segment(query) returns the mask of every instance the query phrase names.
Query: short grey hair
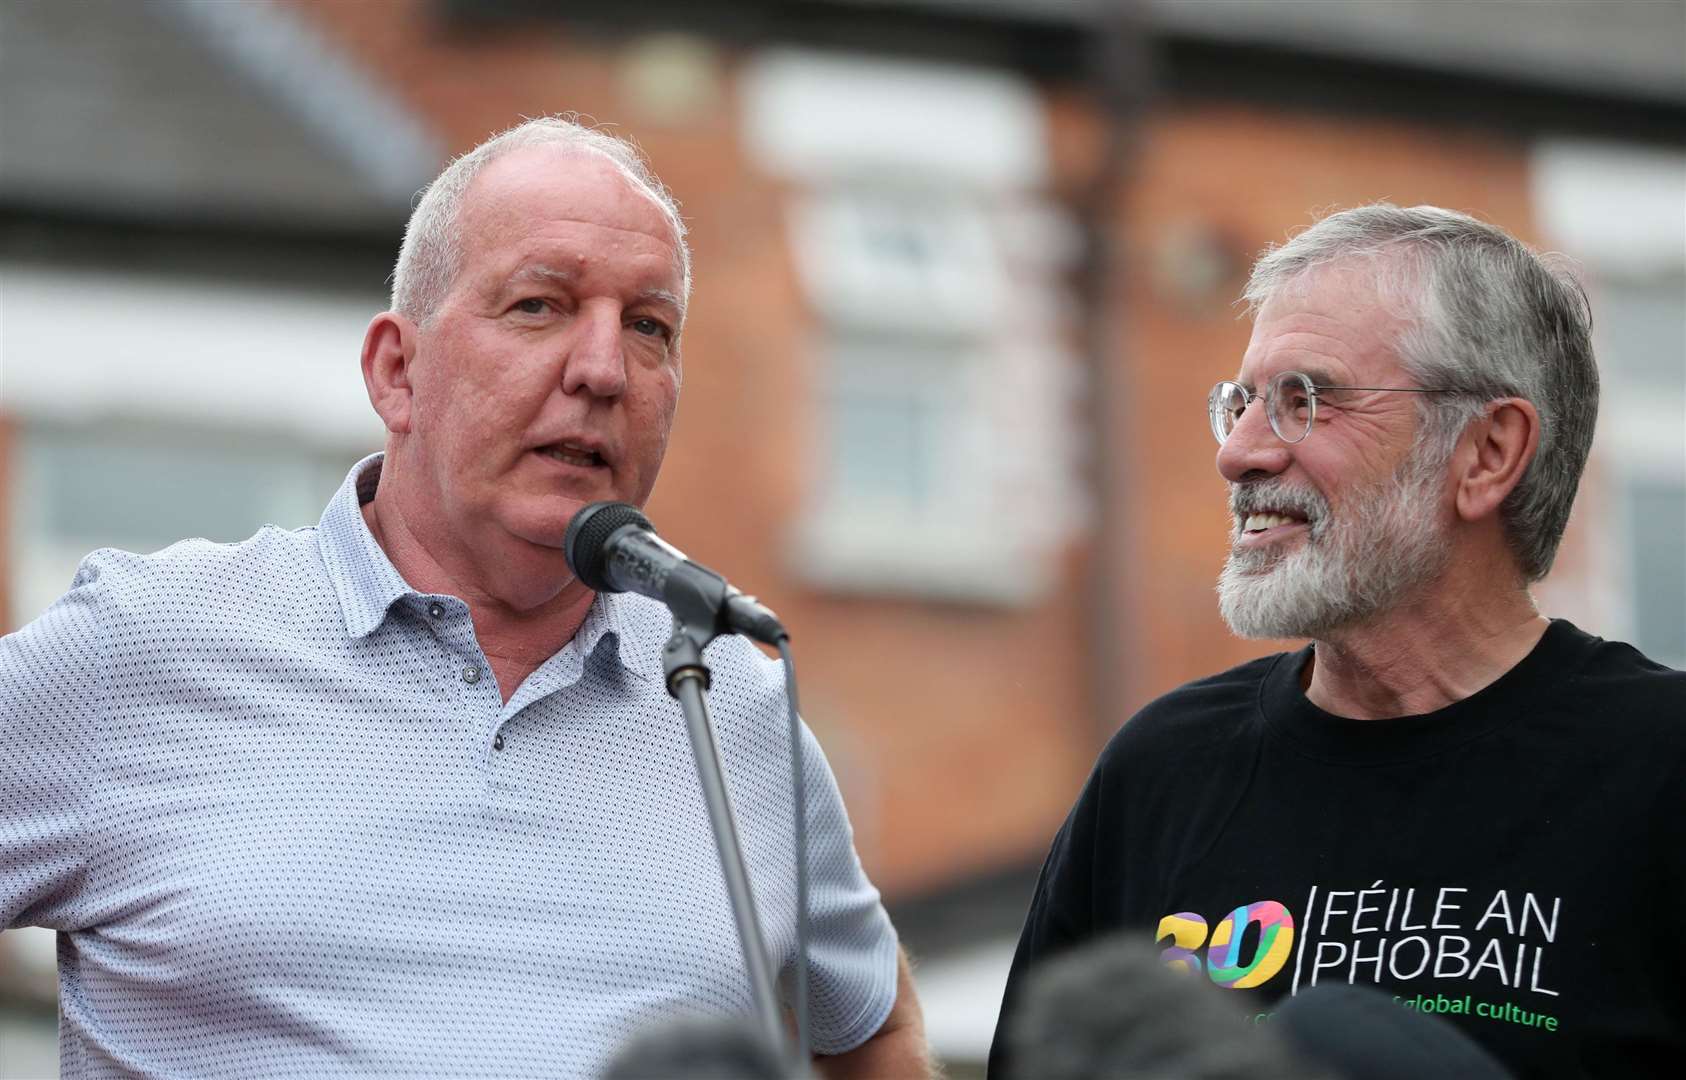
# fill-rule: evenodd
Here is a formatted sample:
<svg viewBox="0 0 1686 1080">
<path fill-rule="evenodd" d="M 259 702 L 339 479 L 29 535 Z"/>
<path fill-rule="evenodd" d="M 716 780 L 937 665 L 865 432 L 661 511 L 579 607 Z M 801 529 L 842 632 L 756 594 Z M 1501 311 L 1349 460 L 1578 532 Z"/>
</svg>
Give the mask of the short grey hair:
<svg viewBox="0 0 1686 1080">
<path fill-rule="evenodd" d="M 1419 387 L 1457 389 L 1457 394 L 1417 395 L 1423 438 L 1445 461 L 1468 424 L 1495 398 L 1518 397 L 1532 402 L 1542 419 L 1538 451 L 1500 510 L 1507 539 L 1527 582 L 1542 580 L 1552 567 L 1590 450 L 1598 410 L 1599 380 L 1591 340 L 1591 311 L 1584 290 L 1563 258 L 1536 253 L 1501 229 L 1461 213 L 1431 206 L 1405 208 L 1380 202 L 1331 214 L 1258 259 L 1243 295 L 1254 314 L 1267 300 L 1320 266 L 1357 261 L 1371 265 L 1380 299 L 1408 323 L 1395 346 L 1405 372 Z"/>
<path fill-rule="evenodd" d="M 514 150 L 541 145 L 600 155 L 615 165 L 635 187 L 656 201 L 674 231 L 682 281 L 682 298 L 689 296 L 691 279 L 690 254 L 678 203 L 653 172 L 639 148 L 630 141 L 578 122 L 574 116 L 548 116 L 527 120 L 496 135 L 451 161 L 435 180 L 421 192 L 408 223 L 392 278 L 391 309 L 422 324 L 432 317 L 450 289 L 461 266 L 463 247 L 458 222 L 465 196 L 474 178 L 489 164 Z"/>
</svg>

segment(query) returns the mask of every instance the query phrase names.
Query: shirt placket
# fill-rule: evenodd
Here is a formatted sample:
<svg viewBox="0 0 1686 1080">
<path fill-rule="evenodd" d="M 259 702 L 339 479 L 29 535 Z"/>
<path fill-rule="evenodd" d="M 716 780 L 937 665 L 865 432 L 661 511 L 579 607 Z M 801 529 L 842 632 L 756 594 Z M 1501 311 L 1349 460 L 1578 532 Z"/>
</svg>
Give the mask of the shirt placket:
<svg viewBox="0 0 1686 1080">
<path fill-rule="evenodd" d="M 479 753 L 479 761 L 482 769 L 491 768 L 491 755 L 503 752 L 506 744 L 501 732 L 503 704 L 496 681 L 489 664 L 474 635 L 472 621 L 463 602 L 452 597 L 424 597 L 425 616 L 442 651 L 443 677 L 453 684 Z"/>
</svg>

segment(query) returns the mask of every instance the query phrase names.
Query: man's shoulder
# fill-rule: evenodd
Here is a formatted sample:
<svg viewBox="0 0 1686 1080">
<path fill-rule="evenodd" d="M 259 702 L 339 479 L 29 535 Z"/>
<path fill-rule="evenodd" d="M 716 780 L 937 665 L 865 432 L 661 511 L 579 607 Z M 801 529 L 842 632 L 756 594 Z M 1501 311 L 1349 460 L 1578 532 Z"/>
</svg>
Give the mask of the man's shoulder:
<svg viewBox="0 0 1686 1080">
<path fill-rule="evenodd" d="M 1629 683 L 1647 692 L 1678 695 L 1686 692 L 1686 672 L 1654 660 L 1627 642 L 1602 638 L 1571 627 L 1571 632 L 1580 639 L 1585 652 L 1585 660 L 1577 669 L 1576 680 L 1587 685 Z"/>
<path fill-rule="evenodd" d="M 719 692 L 751 695 L 759 701 L 784 708 L 785 674 L 783 660 L 765 655 L 748 638 L 735 634 L 723 636 L 709 647 L 708 659 L 713 680 Z"/>
<path fill-rule="evenodd" d="M 73 589 L 97 588 L 118 610 L 143 611 L 182 606 L 201 608 L 238 604 L 277 590 L 296 592 L 310 575 L 322 573 L 314 528 L 288 530 L 266 525 L 250 538 L 236 543 L 215 542 L 201 538 L 186 539 L 149 554 L 113 548 L 97 549 L 82 560 L 72 585 Z"/>
<path fill-rule="evenodd" d="M 1566 636 L 1572 635 L 1582 655 L 1567 674 L 1567 683 L 1556 703 L 1558 708 L 1597 722 L 1605 737 L 1619 737 L 1627 741 L 1639 740 L 1655 747 L 1658 742 L 1686 749 L 1686 672 L 1655 661 L 1629 643 L 1594 636 L 1569 625 Z"/>
<path fill-rule="evenodd" d="M 1102 768 L 1199 751 L 1231 740 L 1254 729 L 1261 718 L 1259 700 L 1265 678 L 1279 664 L 1292 661 L 1299 654 L 1279 653 L 1256 658 L 1221 672 L 1188 682 L 1150 701 L 1125 722 L 1103 750 L 1100 761 Z"/>
</svg>

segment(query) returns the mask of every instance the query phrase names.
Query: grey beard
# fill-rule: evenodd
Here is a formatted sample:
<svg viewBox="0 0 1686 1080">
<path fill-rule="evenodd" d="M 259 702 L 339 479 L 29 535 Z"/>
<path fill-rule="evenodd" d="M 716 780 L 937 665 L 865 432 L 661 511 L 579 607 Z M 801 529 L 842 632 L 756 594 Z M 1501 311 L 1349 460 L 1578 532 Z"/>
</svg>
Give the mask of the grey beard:
<svg viewBox="0 0 1686 1080">
<path fill-rule="evenodd" d="M 1440 574 L 1449 558 L 1445 530 L 1436 507 L 1445 461 L 1432 462 L 1420 447 L 1406 459 L 1392 478 L 1356 494 L 1337 518 L 1328 514 L 1327 504 L 1315 494 L 1295 493 L 1296 502 L 1322 508 L 1302 545 L 1285 556 L 1266 550 L 1232 551 L 1217 583 L 1221 615 L 1234 633 L 1243 638 L 1316 638 L 1363 621 L 1393 608 L 1416 588 Z M 1268 488 L 1248 499 L 1234 498 L 1233 503 L 1270 503 Z M 1246 515 L 1237 508 L 1237 529 Z"/>
</svg>

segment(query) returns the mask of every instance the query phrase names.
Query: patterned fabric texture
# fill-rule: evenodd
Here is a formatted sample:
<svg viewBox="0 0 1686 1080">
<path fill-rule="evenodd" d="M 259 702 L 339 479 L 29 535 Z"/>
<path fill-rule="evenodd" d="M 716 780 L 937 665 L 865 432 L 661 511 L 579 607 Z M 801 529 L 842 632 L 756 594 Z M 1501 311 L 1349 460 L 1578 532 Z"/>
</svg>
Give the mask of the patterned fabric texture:
<svg viewBox="0 0 1686 1080">
<path fill-rule="evenodd" d="M 239 545 L 188 540 L 149 556 L 102 549 L 85 559 L 71 590 L 37 621 L 0 641 L 0 926 L 37 925 L 59 930 L 62 1071 L 65 1076 L 347 1074 L 589 1076 L 639 1027 L 664 1017 L 748 1013 L 753 1003 L 681 712 L 664 688 L 659 653 L 671 626 L 665 608 L 639 597 L 599 595 L 576 638 L 547 661 L 503 704 L 462 600 L 410 590 L 373 539 L 358 510 L 379 481 L 379 455 L 358 463 L 314 529 L 265 528 Z M 841 1053 L 874 1034 L 895 1000 L 895 935 L 858 862 L 837 785 L 816 742 L 804 732 L 813 877 L 810 1003 L 816 1050 Z M 763 927 L 786 982 L 794 959 L 793 837 L 782 667 L 737 638 L 711 645 L 711 707 Z"/>
</svg>

